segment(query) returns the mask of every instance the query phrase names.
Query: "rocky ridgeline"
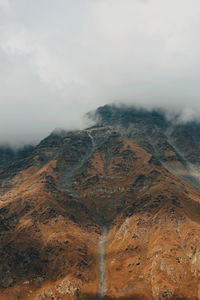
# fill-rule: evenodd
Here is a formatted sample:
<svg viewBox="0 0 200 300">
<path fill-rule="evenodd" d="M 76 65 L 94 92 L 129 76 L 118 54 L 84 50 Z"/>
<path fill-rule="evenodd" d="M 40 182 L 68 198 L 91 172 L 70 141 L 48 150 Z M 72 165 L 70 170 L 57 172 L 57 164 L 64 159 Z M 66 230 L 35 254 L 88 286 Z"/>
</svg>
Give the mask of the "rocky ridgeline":
<svg viewBox="0 0 200 300">
<path fill-rule="evenodd" d="M 104 106 L 88 116 L 96 121 L 94 126 L 81 131 L 65 131 L 52 133 L 37 146 L 14 156 L 0 151 L 1 158 L 0 183 L 0 279 L 0 298 L 4 300 L 11 299 L 33 300 L 46 299 L 136 299 L 149 300 L 178 299 L 197 300 L 200 295 L 200 244 L 199 240 L 200 224 L 199 163 L 200 129 L 199 123 L 178 124 L 168 120 L 162 112 L 156 111 L 151 112 L 124 107 Z"/>
</svg>

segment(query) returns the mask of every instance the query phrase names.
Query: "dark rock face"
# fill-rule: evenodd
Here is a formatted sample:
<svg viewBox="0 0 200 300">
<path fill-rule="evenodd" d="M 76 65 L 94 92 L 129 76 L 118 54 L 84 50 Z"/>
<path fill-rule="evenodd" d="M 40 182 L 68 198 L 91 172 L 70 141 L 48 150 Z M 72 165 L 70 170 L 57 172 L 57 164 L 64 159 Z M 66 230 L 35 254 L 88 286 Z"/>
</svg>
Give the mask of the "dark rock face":
<svg viewBox="0 0 200 300">
<path fill-rule="evenodd" d="M 105 105 L 105 106 L 98 108 L 95 113 L 94 116 L 99 122 L 101 124 L 103 123 L 113 125 L 117 124 L 121 124 L 123 126 L 128 127 L 131 123 L 144 124 L 153 124 L 159 127 L 163 128 L 167 127 L 169 122 L 167 121 L 165 116 L 163 112 L 161 111 L 152 111 L 150 112 L 143 109 L 135 109 L 132 107 L 121 106 L 121 107 Z"/>
<path fill-rule="evenodd" d="M 200 245 L 198 236 L 200 232 L 200 194 L 199 190 L 200 134 L 200 124 L 194 123 L 178 125 L 168 121 L 163 113 L 158 111 L 151 112 L 123 107 L 105 106 L 98 109 L 93 116 L 97 121 L 96 125 L 81 131 L 53 133 L 43 140 L 37 147 L 20 150 L 17 154 L 12 150 L 4 149 L 0 151 L 0 296 L 1 300 L 14 299 L 30 300 L 43 299 L 90 299 L 103 298 L 98 292 L 98 245 L 102 228 L 106 229 L 105 246 L 106 284 L 105 299 L 146 299 L 151 300 L 170 299 L 180 299 L 197 300 L 200 295 Z"/>
<path fill-rule="evenodd" d="M 180 176 L 198 189 L 200 188 L 199 180 L 200 156 L 200 123 L 194 122 L 190 122 L 186 124 L 178 124 L 174 121 L 170 121 L 166 119 L 165 114 L 161 111 L 153 111 L 149 112 L 142 109 L 140 110 L 132 108 L 111 106 L 106 105 L 106 106 L 98 108 L 96 112 L 91 116 L 98 121 L 99 126 L 109 126 L 121 135 L 131 140 L 152 154 L 155 161 L 162 163 L 164 167 L 169 169 L 171 171 Z"/>
<path fill-rule="evenodd" d="M 28 145 L 29 146 L 24 146 L 23 148 L 16 150 L 15 150 L 9 146 L 0 146 L 0 170 L 10 165 L 16 161 L 22 159 L 24 159 L 31 154 L 34 149 L 34 146 Z"/>
</svg>

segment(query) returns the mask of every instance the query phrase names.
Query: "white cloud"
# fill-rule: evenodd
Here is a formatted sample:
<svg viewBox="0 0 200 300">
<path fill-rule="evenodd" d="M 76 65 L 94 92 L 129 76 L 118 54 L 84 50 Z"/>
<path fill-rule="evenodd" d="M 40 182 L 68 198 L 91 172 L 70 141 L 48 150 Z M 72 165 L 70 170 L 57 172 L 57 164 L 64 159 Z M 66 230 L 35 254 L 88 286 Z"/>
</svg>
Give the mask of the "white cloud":
<svg viewBox="0 0 200 300">
<path fill-rule="evenodd" d="M 2 9 L 5 13 L 9 12 L 10 6 L 9 0 L 0 0 L 0 9 Z"/>
<path fill-rule="evenodd" d="M 200 90 L 199 80 L 200 70 L 200 44 L 199 40 L 200 10 L 200 3 L 196 0 L 170 0 L 166 1 L 154 0 L 139 1 L 125 0 L 60 0 L 56 2 L 52 0 L 30 0 L 6 1 L 0 0 L 0 102 L 1 106 L 0 115 L 0 140 L 5 141 L 40 138 L 56 127 L 63 127 L 82 126 L 81 115 L 99 105 L 114 101 L 137 104 L 148 108 L 156 106 L 162 107 L 171 111 L 182 112 L 181 119 L 187 120 L 200 117 L 200 106 L 199 102 Z"/>
</svg>

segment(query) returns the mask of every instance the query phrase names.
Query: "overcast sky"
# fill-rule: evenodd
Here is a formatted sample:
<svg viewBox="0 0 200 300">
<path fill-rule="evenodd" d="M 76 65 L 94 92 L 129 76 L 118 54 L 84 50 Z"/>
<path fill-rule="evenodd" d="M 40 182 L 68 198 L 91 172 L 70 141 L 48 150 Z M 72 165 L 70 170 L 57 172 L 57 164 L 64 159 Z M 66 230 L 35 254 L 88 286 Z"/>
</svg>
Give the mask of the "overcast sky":
<svg viewBox="0 0 200 300">
<path fill-rule="evenodd" d="M 88 111 L 106 103 L 115 102 L 138 104 L 148 108 L 159 106 L 172 111 L 180 112 L 183 120 L 200 117 L 200 0 L 22 0 L 0 0 L 0 135 L 0 143 L 15 143 L 35 141 L 45 136 L 56 127 L 69 129 L 83 127 L 82 115 Z"/>
</svg>

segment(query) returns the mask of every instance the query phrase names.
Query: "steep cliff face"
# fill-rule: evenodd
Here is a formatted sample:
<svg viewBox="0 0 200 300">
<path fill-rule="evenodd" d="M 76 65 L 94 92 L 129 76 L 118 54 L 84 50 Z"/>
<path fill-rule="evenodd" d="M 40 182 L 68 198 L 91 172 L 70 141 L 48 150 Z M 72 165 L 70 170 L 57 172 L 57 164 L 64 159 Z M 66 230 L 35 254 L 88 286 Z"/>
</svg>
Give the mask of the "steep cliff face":
<svg viewBox="0 0 200 300">
<path fill-rule="evenodd" d="M 200 124 L 175 125 L 166 119 L 163 113 L 140 111 L 129 108 L 120 108 L 105 106 L 97 110 L 93 116 L 97 125 L 82 131 L 54 133 L 45 139 L 27 155 L 4 167 L 0 174 L 0 226 L 1 234 L 0 253 L 1 257 L 0 268 L 0 299 L 28 299 L 32 300 L 55 299 L 182 299 L 195 300 L 200 299 L 200 215 L 199 166 Z"/>
</svg>

